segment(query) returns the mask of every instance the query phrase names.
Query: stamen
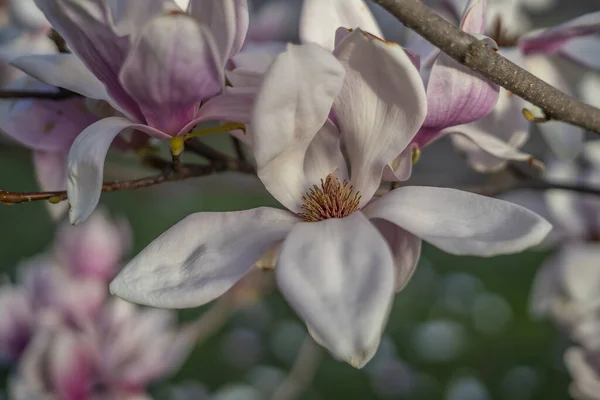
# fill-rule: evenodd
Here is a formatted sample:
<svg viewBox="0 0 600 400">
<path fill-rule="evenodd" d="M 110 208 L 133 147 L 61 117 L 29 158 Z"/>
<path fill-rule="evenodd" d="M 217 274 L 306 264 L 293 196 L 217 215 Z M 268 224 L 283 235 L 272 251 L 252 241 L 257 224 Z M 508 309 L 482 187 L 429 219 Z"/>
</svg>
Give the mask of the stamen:
<svg viewBox="0 0 600 400">
<path fill-rule="evenodd" d="M 353 192 L 353 186 L 347 181 L 340 183 L 335 175 L 329 173 L 324 182 L 322 179 L 320 185 L 314 185 L 303 197 L 304 204 L 302 206 L 303 211 L 298 215 L 308 222 L 316 222 L 331 218 L 342 218 L 347 216 L 358 210 L 361 197 L 360 192 Z"/>
</svg>

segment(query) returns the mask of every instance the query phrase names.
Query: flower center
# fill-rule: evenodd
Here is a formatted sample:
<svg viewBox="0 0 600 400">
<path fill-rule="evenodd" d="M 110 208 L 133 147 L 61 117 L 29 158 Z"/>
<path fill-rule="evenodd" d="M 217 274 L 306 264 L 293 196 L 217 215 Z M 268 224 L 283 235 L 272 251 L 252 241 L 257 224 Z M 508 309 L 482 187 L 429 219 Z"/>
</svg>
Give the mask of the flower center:
<svg viewBox="0 0 600 400">
<path fill-rule="evenodd" d="M 340 183 L 335 175 L 329 173 L 324 182 L 322 179 L 320 185 L 314 185 L 302 198 L 304 202 L 301 208 L 303 211 L 298 215 L 308 222 L 316 222 L 331 218 L 342 218 L 347 216 L 358 210 L 361 197 L 360 192 L 353 192 L 353 186 L 347 181 Z"/>
</svg>

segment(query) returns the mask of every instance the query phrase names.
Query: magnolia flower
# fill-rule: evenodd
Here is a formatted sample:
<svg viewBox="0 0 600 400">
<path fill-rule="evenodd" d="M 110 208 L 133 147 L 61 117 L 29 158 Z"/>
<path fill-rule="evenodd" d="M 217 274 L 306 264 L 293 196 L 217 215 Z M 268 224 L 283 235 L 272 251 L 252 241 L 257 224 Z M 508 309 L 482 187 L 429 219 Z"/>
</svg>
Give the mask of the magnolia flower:
<svg viewBox="0 0 600 400">
<path fill-rule="evenodd" d="M 597 56 L 600 52 L 600 12 L 587 14 L 551 28 L 527 32 L 523 28 L 512 32 L 505 30 L 513 26 L 514 20 L 510 13 L 513 8 L 499 6 L 489 14 L 483 31 L 499 45 L 499 52 L 528 71 L 564 92 L 571 95 L 571 89 L 559 70 L 547 56 L 552 55 L 559 55 L 587 67 L 596 69 L 600 68 L 600 62 Z M 521 110 L 526 107 L 537 116 L 544 117 L 540 109 L 504 92 L 503 96 L 508 96 L 495 112 L 484 121 L 480 121 L 473 126 L 466 128 L 477 132 L 486 131 L 506 142 L 513 151 L 523 145 L 528 136 L 528 124 L 522 121 Z M 572 159 L 582 150 L 584 131 L 576 127 L 556 121 L 549 121 L 538 126 L 552 151 L 561 158 Z M 459 146 L 463 152 L 468 153 L 475 169 L 491 171 L 501 168 L 507 157 L 499 157 L 491 153 L 494 157 L 488 157 L 473 153 L 472 149 L 455 140 L 455 145 Z M 467 0 L 450 1 L 457 17 Z M 509 126 L 495 123 L 500 120 L 512 122 Z"/>
<path fill-rule="evenodd" d="M 129 250 L 131 238 L 130 228 L 125 220 L 118 220 L 114 222 L 109 219 L 106 210 L 97 210 L 88 220 L 85 224 L 74 226 L 65 223 L 59 227 L 54 246 L 54 251 L 59 262 L 67 268 L 73 276 L 94 278 L 100 280 L 109 280 L 113 278 L 120 267 L 124 255 Z"/>
<path fill-rule="evenodd" d="M 104 307 L 96 319 L 86 321 L 79 329 L 75 329 L 53 313 L 47 313 L 40 318 L 41 325 L 20 361 L 16 375 L 12 380 L 10 389 L 12 398 L 16 400 L 43 399 L 149 399 L 145 392 L 150 383 L 167 376 L 178 368 L 193 346 L 196 329 L 175 330 L 174 325 L 175 315 L 163 310 L 140 310 L 133 305 L 118 299 L 112 299 Z"/>
<path fill-rule="evenodd" d="M 318 45 L 290 46 L 272 65 L 265 77 L 253 112 L 254 150 L 259 177 L 269 191 L 287 210 L 264 207 L 242 211 L 219 213 L 201 212 L 188 217 L 160 236 L 131 261 L 110 285 L 111 292 L 129 301 L 159 307 L 195 307 L 219 297 L 240 280 L 273 245 L 282 243 L 274 273 L 279 290 L 306 323 L 313 338 L 335 356 L 361 368 L 375 353 L 390 310 L 394 293 L 406 284 L 416 266 L 423 240 L 453 254 L 493 255 L 520 251 L 541 241 L 551 228 L 546 221 L 522 207 L 456 190 L 424 187 L 403 187 L 378 198 L 374 198 L 385 166 L 410 143 L 426 117 L 426 95 L 418 72 L 401 47 L 381 40 L 359 29 L 344 37 L 332 54 Z M 350 177 L 339 141 L 344 143 L 350 162 Z"/>
<path fill-rule="evenodd" d="M 598 349 L 588 351 L 579 347 L 571 347 L 566 352 L 564 358 L 565 363 L 573 379 L 569 389 L 570 394 L 574 399 L 581 400 L 596 400 L 600 399 L 600 354 Z"/>
<path fill-rule="evenodd" d="M 541 268 L 535 279 L 530 300 L 532 313 L 539 317 L 549 315 L 582 344 L 600 343 L 600 294 L 598 290 L 600 283 L 597 266 L 600 253 L 600 202 L 595 196 L 578 194 L 559 190 L 549 190 L 541 198 L 529 197 L 529 206 L 534 209 L 543 209 L 555 226 L 554 242 L 560 245 L 558 252 L 550 257 Z M 586 143 L 583 153 L 589 167 L 585 169 L 580 168 L 572 162 L 558 161 L 551 162 L 547 171 L 548 180 L 560 182 L 580 182 L 596 187 L 600 181 L 600 140 Z"/>
<path fill-rule="evenodd" d="M 21 288 L 15 285 L 7 284 L 3 284 L 0 288 L 0 311 L 2 315 L 0 322 L 0 364 L 17 360 L 27 345 L 35 324 L 35 317 L 26 292 Z"/>
<path fill-rule="evenodd" d="M 106 101 L 124 116 L 102 119 L 83 130 L 71 147 L 68 158 L 68 174 L 67 189 L 69 197 L 71 223 L 78 223 L 87 219 L 97 205 L 101 192 L 104 159 L 111 143 L 120 132 L 129 128 L 166 141 L 186 134 L 198 124 L 207 120 L 245 122 L 251 102 L 246 92 L 239 94 L 234 90 L 224 90 L 224 69 L 226 62 L 242 47 L 248 24 L 248 12 L 245 0 L 231 0 L 215 2 L 193 0 L 189 2 L 187 15 L 171 0 L 153 0 L 148 3 L 126 2 L 110 2 L 106 0 L 35 0 L 44 14 L 73 50 L 73 54 L 59 54 L 47 56 L 26 56 L 14 60 L 13 64 L 46 83 L 71 90 L 87 97 Z"/>
</svg>

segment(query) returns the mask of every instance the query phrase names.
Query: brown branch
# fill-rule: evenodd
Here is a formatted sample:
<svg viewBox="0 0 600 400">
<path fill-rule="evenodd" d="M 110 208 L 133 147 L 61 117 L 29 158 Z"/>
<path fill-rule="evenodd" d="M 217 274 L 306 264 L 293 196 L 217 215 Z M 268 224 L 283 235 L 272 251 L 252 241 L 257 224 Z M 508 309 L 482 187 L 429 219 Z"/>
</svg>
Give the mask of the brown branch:
<svg viewBox="0 0 600 400">
<path fill-rule="evenodd" d="M 515 165 L 511 165 L 507 168 L 506 175 L 502 179 L 496 182 L 489 182 L 483 185 L 466 188 L 465 190 L 470 192 L 487 196 L 497 196 L 514 190 L 527 189 L 539 191 L 552 190 L 564 190 L 581 194 L 600 196 L 600 187 L 595 187 L 589 186 L 579 183 L 572 184 L 544 179 L 537 176 Z"/>
<path fill-rule="evenodd" d="M 143 161 L 144 165 L 152 166 L 156 168 L 164 167 L 164 171 L 159 175 L 131 180 L 118 181 L 103 183 L 102 192 L 110 192 L 122 190 L 130 190 L 148 187 L 167 182 L 179 181 L 190 178 L 210 175 L 214 173 L 228 171 L 235 171 L 243 173 L 254 173 L 254 168 L 250 165 L 232 160 L 229 162 L 215 163 L 207 165 L 181 164 L 179 169 L 175 171 L 172 163 L 164 162 L 158 162 L 158 158 L 150 158 Z M 10 205 L 44 200 L 57 203 L 68 199 L 66 191 L 44 192 L 7 192 L 0 189 L 0 204 Z"/>
<path fill-rule="evenodd" d="M 232 135 L 231 134 L 231 138 L 235 153 L 239 161 L 246 161 L 247 159 L 244 150 L 242 142 L 236 137 Z"/>
<path fill-rule="evenodd" d="M 500 55 L 474 37 L 460 30 L 434 12 L 419 0 L 372 0 L 395 16 L 398 20 L 449 55 L 458 62 L 535 105 L 541 108 L 549 119 L 566 122 L 600 134 L 600 110 L 579 101 L 556 89 Z"/>
<path fill-rule="evenodd" d="M 80 95 L 76 93 L 65 89 L 60 88 L 59 91 L 53 92 L 22 91 L 20 90 L 0 90 L 0 99 L 21 99 L 60 100 L 64 100 L 78 96 Z"/>
</svg>

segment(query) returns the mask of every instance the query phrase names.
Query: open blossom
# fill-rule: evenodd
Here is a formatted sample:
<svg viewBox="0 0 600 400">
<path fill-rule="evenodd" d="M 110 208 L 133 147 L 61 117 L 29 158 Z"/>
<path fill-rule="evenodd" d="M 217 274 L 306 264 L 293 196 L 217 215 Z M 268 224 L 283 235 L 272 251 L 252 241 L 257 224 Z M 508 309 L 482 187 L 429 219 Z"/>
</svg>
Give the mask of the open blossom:
<svg viewBox="0 0 600 400">
<path fill-rule="evenodd" d="M 565 93 L 570 94 L 572 89 L 553 61 L 547 56 L 558 55 L 575 62 L 587 68 L 599 69 L 600 39 L 600 12 L 595 12 L 581 16 L 551 28 L 528 32 L 524 27 L 508 30 L 515 27 L 515 13 L 522 14 L 513 7 L 503 7 L 504 2 L 489 2 L 493 9 L 487 16 L 483 31 L 498 43 L 500 53 L 512 61 Z M 528 140 L 528 131 L 531 124 L 523 120 L 521 109 L 527 108 L 537 116 L 543 117 L 543 113 L 536 107 L 501 89 L 501 101 L 494 112 L 480 121 L 460 127 L 463 131 L 469 131 L 478 134 L 487 132 L 507 143 L 509 148 L 496 146 L 498 152 L 504 151 L 507 156 L 498 155 L 488 151 L 486 155 L 462 138 L 453 138 L 453 142 L 466 156 L 475 169 L 482 171 L 492 171 L 502 168 L 506 160 L 514 159 L 514 153 Z M 582 150 L 584 132 L 580 128 L 557 121 L 549 121 L 538 126 L 552 151 L 561 158 L 572 159 Z M 467 0 L 454 0 L 449 2 L 458 16 Z M 507 126 L 497 121 L 511 121 Z"/>
<path fill-rule="evenodd" d="M 109 219 L 106 210 L 97 210 L 88 220 L 85 224 L 74 226 L 65 223 L 59 227 L 54 247 L 54 252 L 60 263 L 69 269 L 74 276 L 87 277 L 108 281 L 114 277 L 121 266 L 121 262 L 130 246 L 131 234 L 129 226 L 125 220 L 113 221 Z"/>
<path fill-rule="evenodd" d="M 73 54 L 57 54 L 46 56 L 26 56 L 13 60 L 13 64 L 46 83 L 71 90 L 90 98 L 106 101 L 124 116 L 105 118 L 89 126 L 78 136 L 69 153 L 67 190 L 70 204 L 70 218 L 72 223 L 82 222 L 92 213 L 100 198 L 104 159 L 110 145 L 118 134 L 126 129 L 133 129 L 159 139 L 166 140 L 187 134 L 199 123 L 211 120 L 244 123 L 251 103 L 247 92 L 239 94 L 233 89 L 224 89 L 224 69 L 227 62 L 242 46 L 248 25 L 248 12 L 246 2 L 233 0 L 214 2 L 195 0 L 189 2 L 188 13 L 184 13 L 173 0 L 157 0 L 149 3 L 125 2 L 110 2 L 106 0 L 35 0 L 38 6 L 72 49 Z"/>
<path fill-rule="evenodd" d="M 305 321 L 312 336 L 335 356 L 357 367 L 363 366 L 375 353 L 389 313 L 394 293 L 407 283 L 418 261 L 422 239 L 452 254 L 493 255 L 520 251 L 541 241 L 551 228 L 546 221 L 524 208 L 505 202 L 451 189 L 420 187 L 402 187 L 379 198 L 374 197 L 386 165 L 407 147 L 426 117 L 426 95 L 419 75 L 411 60 L 399 46 L 379 39 L 358 29 L 346 36 L 336 47 L 333 54 L 317 45 L 290 46 L 276 60 L 265 77 L 253 112 L 254 150 L 259 177 L 269 191 L 287 210 L 267 208 L 221 213 L 198 213 L 188 217 L 159 237 L 130 262 L 111 284 L 111 291 L 129 301 L 160 307 L 194 307 L 208 302 L 230 290 L 274 244 L 282 243 L 275 271 L 278 287 L 289 303 Z M 350 161 L 350 176 L 342 151 L 342 141 Z"/>
<path fill-rule="evenodd" d="M 106 303 L 96 318 L 86 321 L 78 328 L 66 323 L 51 311 L 40 316 L 39 326 L 33 339 L 20 360 L 16 376 L 11 379 L 11 398 L 17 400 L 39 399 L 150 399 L 145 392 L 150 383 L 164 377 L 178 368 L 191 349 L 195 335 L 195 329 L 174 330 L 174 314 L 163 310 L 140 310 L 135 306 L 118 299 L 113 299 Z"/>
</svg>

